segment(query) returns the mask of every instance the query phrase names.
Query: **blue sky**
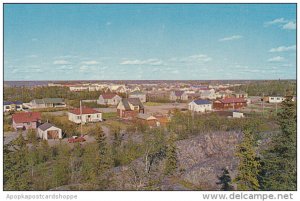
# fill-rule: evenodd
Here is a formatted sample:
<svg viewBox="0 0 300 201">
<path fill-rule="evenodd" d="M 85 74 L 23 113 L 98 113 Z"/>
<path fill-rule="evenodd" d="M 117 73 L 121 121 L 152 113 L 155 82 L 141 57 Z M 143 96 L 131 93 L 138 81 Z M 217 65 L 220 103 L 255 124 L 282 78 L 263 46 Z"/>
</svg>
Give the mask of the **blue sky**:
<svg viewBox="0 0 300 201">
<path fill-rule="evenodd" d="M 225 79 L 296 79 L 296 4 L 290 4 L 122 4 L 5 4 L 4 9 L 4 80 L 77 80 L 81 79 L 94 80 L 105 80 L 178 79 L 182 80 Z"/>
</svg>

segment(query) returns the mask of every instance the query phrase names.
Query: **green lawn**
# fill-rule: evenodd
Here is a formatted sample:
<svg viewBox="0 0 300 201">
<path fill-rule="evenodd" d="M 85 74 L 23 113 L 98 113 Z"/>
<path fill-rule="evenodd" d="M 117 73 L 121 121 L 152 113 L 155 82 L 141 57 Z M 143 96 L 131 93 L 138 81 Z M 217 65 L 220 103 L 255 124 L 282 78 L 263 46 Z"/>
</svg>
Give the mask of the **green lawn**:
<svg viewBox="0 0 300 201">
<path fill-rule="evenodd" d="M 103 115 L 103 119 L 107 119 L 105 120 L 109 119 L 112 119 L 117 117 L 117 113 L 115 112 L 109 112 L 107 113 L 102 113 Z"/>
<path fill-rule="evenodd" d="M 143 104 L 146 106 L 158 106 L 162 105 L 162 103 L 152 102 L 147 102 Z"/>
</svg>

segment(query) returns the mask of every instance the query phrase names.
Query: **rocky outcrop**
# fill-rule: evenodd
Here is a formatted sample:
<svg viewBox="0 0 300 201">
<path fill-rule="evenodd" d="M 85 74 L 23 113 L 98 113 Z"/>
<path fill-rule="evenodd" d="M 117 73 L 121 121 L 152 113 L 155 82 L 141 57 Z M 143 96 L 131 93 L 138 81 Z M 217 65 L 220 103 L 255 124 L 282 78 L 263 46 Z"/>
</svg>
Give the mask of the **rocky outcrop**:
<svg viewBox="0 0 300 201">
<path fill-rule="evenodd" d="M 238 163 L 237 159 L 235 156 L 235 148 L 237 144 L 241 141 L 242 134 L 235 132 L 215 132 L 195 137 L 195 138 L 183 140 L 177 142 L 179 166 L 179 170 L 182 172 L 181 177 L 183 180 L 193 184 L 197 186 L 203 190 L 216 190 L 220 187 L 215 183 L 219 182 L 217 176 L 222 174 L 222 168 L 227 168 L 234 178 Z"/>
</svg>

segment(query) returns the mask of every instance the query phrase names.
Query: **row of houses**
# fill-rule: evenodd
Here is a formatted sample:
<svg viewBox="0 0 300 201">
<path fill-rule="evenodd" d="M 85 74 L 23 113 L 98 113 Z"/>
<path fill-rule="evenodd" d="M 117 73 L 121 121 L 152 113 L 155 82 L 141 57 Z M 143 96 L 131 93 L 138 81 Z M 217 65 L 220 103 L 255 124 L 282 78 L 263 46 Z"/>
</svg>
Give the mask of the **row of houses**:
<svg viewBox="0 0 300 201">
<path fill-rule="evenodd" d="M 215 89 L 203 88 L 202 88 L 198 90 L 198 92 L 192 91 L 185 91 L 181 90 L 177 91 L 172 91 L 171 90 L 169 99 L 172 101 L 186 101 L 190 99 L 203 99 L 214 100 L 220 98 L 220 99 L 229 97 L 242 98 L 247 98 L 249 94 L 241 92 L 239 93 L 234 93 L 233 91 L 229 90 L 228 89 L 216 92 Z"/>
<path fill-rule="evenodd" d="M 122 99 L 118 94 L 114 93 L 105 93 L 100 95 L 97 101 L 98 104 L 105 105 L 118 105 L 119 103 Z M 128 98 L 136 98 L 140 99 L 141 102 L 144 103 L 146 102 L 146 94 L 140 91 L 134 91 L 128 95 Z"/>
<path fill-rule="evenodd" d="M 201 100 L 203 99 L 195 100 L 193 101 L 188 104 L 188 108 L 190 111 L 199 112 L 208 112 L 214 110 L 212 109 L 219 110 L 238 109 L 243 108 L 247 106 L 247 100 L 243 98 L 225 98 L 223 99 L 219 99 L 212 102 L 208 100 Z"/>
</svg>

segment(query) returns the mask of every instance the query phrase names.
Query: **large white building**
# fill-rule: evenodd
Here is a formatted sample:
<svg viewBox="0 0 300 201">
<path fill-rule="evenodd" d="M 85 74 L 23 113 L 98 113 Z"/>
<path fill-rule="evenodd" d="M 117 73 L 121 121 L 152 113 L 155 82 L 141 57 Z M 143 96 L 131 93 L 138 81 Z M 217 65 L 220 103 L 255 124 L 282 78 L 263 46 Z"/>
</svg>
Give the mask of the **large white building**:
<svg viewBox="0 0 300 201">
<path fill-rule="evenodd" d="M 102 121 L 102 113 L 91 108 L 87 108 L 85 107 L 81 109 L 79 108 L 75 109 L 68 112 L 68 119 L 73 122 L 78 124 L 83 123 L 83 124 L 91 122 L 98 122 Z"/>
<path fill-rule="evenodd" d="M 211 111 L 212 109 L 212 103 L 210 101 L 206 100 L 195 100 L 193 101 L 188 104 L 188 108 L 190 111 L 199 112 L 204 112 Z"/>
</svg>

